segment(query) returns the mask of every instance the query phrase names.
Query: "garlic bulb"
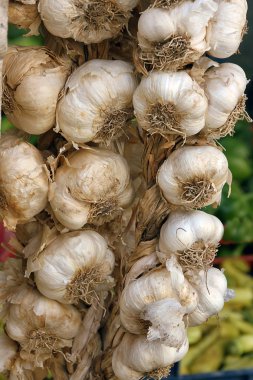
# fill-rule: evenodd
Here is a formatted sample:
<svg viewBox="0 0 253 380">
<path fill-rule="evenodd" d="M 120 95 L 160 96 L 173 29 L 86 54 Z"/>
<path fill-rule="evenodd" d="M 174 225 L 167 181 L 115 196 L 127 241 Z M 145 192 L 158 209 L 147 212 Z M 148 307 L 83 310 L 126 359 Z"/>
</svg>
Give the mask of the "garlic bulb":
<svg viewBox="0 0 253 380">
<path fill-rule="evenodd" d="M 69 141 L 80 143 L 91 141 L 108 143 L 122 134 L 127 125 L 127 121 L 131 119 L 133 113 L 132 106 L 132 101 L 133 93 L 137 85 L 133 66 L 129 63 L 117 60 L 116 61 L 102 60 L 90 60 L 73 72 L 66 83 L 63 96 L 59 102 L 57 109 L 57 131 L 61 131 L 65 138 Z"/>
<path fill-rule="evenodd" d="M 204 85 L 205 93 L 208 99 L 208 108 L 206 116 L 206 125 L 203 131 L 215 138 L 225 137 L 228 134 L 233 134 L 235 125 L 238 120 L 244 118 L 245 114 L 245 109 L 246 97 L 244 94 L 247 83 L 246 75 L 241 67 L 232 63 L 223 63 L 217 67 L 213 67 L 206 71 L 204 78 L 205 82 Z"/>
<path fill-rule="evenodd" d="M 72 0 L 39 0 L 39 10 L 42 19 L 48 31 L 54 35 L 64 38 L 72 38 L 85 44 L 98 43 L 106 39 L 114 37 L 118 35 L 123 27 L 127 24 L 131 15 L 131 11 L 137 4 L 139 0 L 105 0 L 101 1 L 89 0 L 80 0 L 76 1 Z"/>
<path fill-rule="evenodd" d="M 133 101 L 136 118 L 140 126 L 151 134 L 155 133 L 159 133 L 164 136 L 171 134 L 190 136 L 199 132 L 205 126 L 205 115 L 207 108 L 207 101 L 204 92 L 198 84 L 184 71 L 176 72 L 157 72 L 150 73 L 147 77 L 143 77 L 141 83 L 137 88 L 134 94 Z"/>
<path fill-rule="evenodd" d="M 202 211 L 197 210 L 188 212 L 180 211 L 171 212 L 167 220 L 162 227 L 160 233 L 159 244 L 160 256 L 165 260 L 172 255 L 176 255 L 179 263 L 184 269 L 191 269 L 193 270 L 206 269 L 212 264 L 218 249 L 219 242 L 222 238 L 224 231 L 223 225 L 217 217 L 208 214 Z"/>
<path fill-rule="evenodd" d="M 216 205 L 220 203 L 222 190 L 225 183 L 230 181 L 231 174 L 228 168 L 228 163 L 224 154 L 218 149 L 212 146 L 185 146 L 172 152 L 172 153 L 161 166 L 158 172 L 157 179 L 158 184 L 166 200 L 173 205 L 180 206 L 189 209 L 201 208 L 212 204 Z"/>
<path fill-rule="evenodd" d="M 172 347 L 180 347 L 186 338 L 185 326 L 183 322 L 184 315 L 191 313 L 197 306 L 198 298 L 195 290 L 184 277 L 181 267 L 177 263 L 174 256 L 167 263 L 167 268 L 152 271 L 130 283 L 124 289 L 120 299 L 120 315 L 121 321 L 125 329 L 130 332 L 136 334 L 144 334 L 147 330 L 147 324 L 142 320 L 147 320 L 152 323 L 148 330 L 148 340 L 161 340 L 163 343 Z"/>
<path fill-rule="evenodd" d="M 81 321 L 81 317 L 77 309 L 70 305 L 63 305 L 40 295 L 37 291 L 30 288 L 17 304 L 10 304 L 8 316 L 6 322 L 6 332 L 10 337 L 21 345 L 21 357 L 26 358 L 30 355 L 30 359 L 35 362 L 35 366 L 42 366 L 44 360 L 50 358 L 53 353 L 60 350 L 64 347 L 72 347 L 72 340 L 78 332 Z"/>
<path fill-rule="evenodd" d="M 74 152 L 69 158 L 67 162 L 57 169 L 54 182 L 50 185 L 50 203 L 53 211 L 57 219 L 65 226 L 72 230 L 80 228 L 88 223 L 98 224 L 102 223 L 106 220 L 110 220 L 120 213 L 122 209 L 128 207 L 133 198 L 133 190 L 130 180 L 129 169 L 127 163 L 123 157 L 113 152 L 97 148 L 89 149 L 90 148 Z"/>
<path fill-rule="evenodd" d="M 9 120 L 16 127 L 26 132 L 37 135 L 45 132 L 54 126 L 56 107 L 58 96 L 65 82 L 70 70 L 70 63 L 66 60 L 56 57 L 54 53 L 43 47 L 10 47 L 4 57 L 3 68 L 3 110 Z"/>
<path fill-rule="evenodd" d="M 113 353 L 112 363 L 113 371 L 119 380 L 138 380 L 146 375 L 152 378 L 156 375 L 159 378 L 167 377 L 170 371 L 171 366 L 176 362 L 182 359 L 188 351 L 188 340 L 186 339 L 183 345 L 178 349 L 164 345 L 158 342 L 148 342 L 145 337 L 146 336 L 138 335 L 138 336 L 126 333 L 118 346 Z"/>
<path fill-rule="evenodd" d="M 138 24 L 138 41 L 140 49 L 139 57 L 146 69 L 169 70 L 176 70 L 186 65 L 195 61 L 209 49 L 206 33 L 206 29 L 209 22 L 217 10 L 218 6 L 215 0 L 198 0 L 192 1 L 188 0 L 170 9 L 162 8 L 154 8 L 148 9 L 141 14 Z"/>
<path fill-rule="evenodd" d="M 0 181 L 1 185 L 0 190 L 0 217 L 4 222 L 5 226 L 10 230 L 15 230 L 16 224 L 20 224 L 25 223 L 44 209 L 47 203 L 48 191 L 48 178 L 41 154 L 34 146 L 15 137 L 10 135 L 6 135 L 1 138 L 0 143 Z"/>
<path fill-rule="evenodd" d="M 33 265 L 39 265 L 40 269 L 35 272 L 35 282 L 40 292 L 45 296 L 63 303 L 77 303 L 82 300 L 89 304 L 98 298 L 98 293 L 111 287 L 114 281 L 110 276 L 114 267 L 114 256 L 103 237 L 94 231 L 86 230 L 87 231 L 72 232 L 59 236 L 39 255 L 38 264 L 33 263 Z"/>
<path fill-rule="evenodd" d="M 243 35 L 247 28 L 247 23 L 246 18 L 248 6 L 247 4 L 247 0 L 216 0 L 218 3 L 218 9 L 216 13 L 210 22 L 208 26 L 208 38 L 210 46 L 210 50 L 208 52 L 209 55 L 219 58 L 227 58 L 236 53 L 242 40 Z"/>
<path fill-rule="evenodd" d="M 188 319 L 189 326 L 195 326 L 206 322 L 208 318 L 219 313 L 222 309 L 224 305 L 224 301 L 227 301 L 230 297 L 230 293 L 227 287 L 227 281 L 222 271 L 216 268 L 210 268 L 207 272 L 202 270 L 198 275 L 193 277 L 193 282 L 196 283 L 195 288 L 198 294 L 199 302 L 197 308 L 187 317 Z"/>
<path fill-rule="evenodd" d="M 9 338 L 4 332 L 1 332 L 0 335 L 0 373 L 4 372 L 10 369 L 15 358 L 18 348 L 16 343 Z"/>
</svg>

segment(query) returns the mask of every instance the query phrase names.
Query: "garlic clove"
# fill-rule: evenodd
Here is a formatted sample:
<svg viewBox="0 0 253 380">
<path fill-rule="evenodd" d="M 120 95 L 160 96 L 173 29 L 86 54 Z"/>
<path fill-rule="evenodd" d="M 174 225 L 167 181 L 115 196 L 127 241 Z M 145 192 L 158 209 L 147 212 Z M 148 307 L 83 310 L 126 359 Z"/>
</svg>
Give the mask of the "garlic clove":
<svg viewBox="0 0 253 380">
<path fill-rule="evenodd" d="M 247 23 L 246 18 L 248 7 L 246 0 L 218 0 L 218 9 L 213 18 L 210 22 L 208 26 L 208 38 L 211 49 L 208 52 L 211 56 L 219 58 L 227 58 L 236 53 L 242 40 L 243 35 L 247 28 Z"/>
<path fill-rule="evenodd" d="M 130 380 L 138 380 L 146 375 L 150 376 L 152 379 L 154 375 L 160 375 L 161 378 L 168 375 L 171 367 L 174 363 L 182 359 L 185 355 L 189 347 L 188 340 L 186 340 L 179 350 L 156 342 L 148 342 L 144 336 L 140 335 L 135 336 L 126 332 L 118 347 L 114 351 L 112 361 L 113 371 L 119 380 L 125 380 L 126 378 Z"/>
<path fill-rule="evenodd" d="M 173 151 L 171 154 L 164 162 L 160 168 L 157 175 L 157 182 L 166 200 L 171 204 L 182 207 L 185 209 L 195 209 L 204 207 L 213 204 L 219 204 L 222 189 L 226 182 L 230 182 L 231 176 L 226 157 L 218 148 L 211 146 L 186 146 Z"/>
<path fill-rule="evenodd" d="M 65 90 L 63 96 L 59 102 L 57 108 L 57 131 L 61 131 L 65 138 L 69 141 L 73 141 L 77 143 L 82 143 L 90 141 L 108 143 L 123 134 L 128 122 L 131 118 L 133 113 L 132 106 L 132 97 L 137 84 L 134 74 L 134 69 L 131 64 L 118 60 L 112 61 L 98 60 L 92 60 L 79 67 L 69 78 L 65 86 Z"/>
<path fill-rule="evenodd" d="M 48 194 L 48 176 L 41 154 L 34 146 L 11 135 L 4 135 L 0 142 L 0 180 L 1 184 L 0 199 L 0 216 L 7 228 L 14 231 L 17 223 L 25 223 L 40 212 L 46 207 Z"/>
<path fill-rule="evenodd" d="M 99 296 L 100 293 L 111 288 L 114 284 L 110 276 L 114 268 L 114 255 L 108 247 L 104 238 L 95 231 L 86 230 L 84 231 L 67 233 L 56 238 L 38 257 L 38 264 L 40 269 L 35 271 L 35 282 L 40 292 L 45 296 L 49 298 L 65 304 L 72 303 L 77 303 L 81 300 L 89 304 L 93 303 Z M 31 257 L 28 262 L 37 269 L 37 262 Z"/>
<path fill-rule="evenodd" d="M 85 44 L 98 43 L 108 38 L 116 37 L 124 26 L 126 26 L 131 15 L 131 11 L 137 4 L 139 0 L 114 0 L 105 0 L 102 2 L 95 2 L 92 0 L 81 0 L 77 2 L 70 0 L 61 0 L 60 2 L 55 0 L 40 0 L 38 7 L 41 17 L 48 31 L 54 35 L 64 38 L 72 38 L 77 41 L 84 42 Z"/>
<path fill-rule="evenodd" d="M 132 201 L 134 195 L 130 179 L 129 168 L 125 159 L 120 155 L 107 150 L 96 148 L 91 149 L 89 148 L 74 152 L 65 163 L 56 170 L 55 181 L 50 188 L 50 203 L 55 216 L 62 224 L 70 229 L 78 229 L 87 223 L 100 224 L 113 219 L 118 215 L 122 213 L 122 208 L 128 207 Z"/>
<path fill-rule="evenodd" d="M 176 255 L 179 263 L 184 269 L 197 270 L 206 269 L 212 264 L 218 249 L 219 243 L 222 238 L 224 231 L 223 225 L 217 217 L 208 214 L 202 211 L 197 210 L 193 211 L 175 211 L 171 212 L 167 220 L 163 225 L 160 232 L 159 245 L 160 256 L 165 260 L 172 255 Z"/>
<path fill-rule="evenodd" d="M 70 70 L 71 63 L 66 59 L 59 58 L 51 51 L 44 47 L 10 47 L 7 52 L 4 59 L 3 68 L 4 81 L 3 84 L 3 109 L 9 121 L 16 127 L 28 133 L 38 135 L 44 133 L 54 126 L 55 122 L 55 118 L 56 106 L 59 94 L 64 85 Z"/>
<path fill-rule="evenodd" d="M 141 15 L 138 24 L 138 32 L 139 54 L 138 59 L 144 67 L 144 71 L 151 70 L 176 70 L 182 68 L 188 64 L 192 63 L 202 56 L 209 48 L 206 32 L 206 28 L 210 20 L 214 15 L 217 10 L 218 6 L 215 0 L 197 0 L 193 1 L 185 1 L 171 8 L 153 8 L 145 10 Z"/>
<path fill-rule="evenodd" d="M 205 126 L 205 115 L 207 108 L 207 100 L 204 92 L 198 84 L 184 71 L 176 72 L 153 72 L 146 77 L 144 77 L 134 93 L 133 101 L 135 113 L 138 123 L 143 129 L 147 130 L 150 134 L 159 133 L 164 136 L 172 134 L 185 136 L 191 136 L 198 133 Z"/>
<path fill-rule="evenodd" d="M 0 373 L 10 370 L 16 356 L 18 348 L 17 344 L 12 340 L 3 332 L 1 332 L 0 335 Z"/>
</svg>

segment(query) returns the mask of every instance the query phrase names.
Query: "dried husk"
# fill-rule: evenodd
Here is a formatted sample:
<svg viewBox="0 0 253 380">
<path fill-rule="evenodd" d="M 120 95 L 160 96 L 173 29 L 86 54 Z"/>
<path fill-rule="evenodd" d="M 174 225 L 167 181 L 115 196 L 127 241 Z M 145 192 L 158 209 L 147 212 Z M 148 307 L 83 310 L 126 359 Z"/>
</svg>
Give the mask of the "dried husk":
<svg viewBox="0 0 253 380">
<path fill-rule="evenodd" d="M 25 29 L 29 29 L 29 31 L 26 35 L 27 37 L 33 35 L 39 35 L 39 29 L 41 21 L 36 4 L 23 4 L 17 3 L 14 1 L 10 1 L 9 3 L 8 14 L 8 21 L 13 24 L 15 25 L 19 28 Z"/>
<path fill-rule="evenodd" d="M 9 121 L 16 127 L 26 132 L 38 135 L 44 133 L 54 126 L 56 106 L 59 94 L 70 72 L 70 68 L 71 64 L 69 60 L 57 57 L 53 52 L 44 47 L 10 47 L 4 58 L 3 74 L 4 78 L 3 85 L 3 109 Z"/>
</svg>

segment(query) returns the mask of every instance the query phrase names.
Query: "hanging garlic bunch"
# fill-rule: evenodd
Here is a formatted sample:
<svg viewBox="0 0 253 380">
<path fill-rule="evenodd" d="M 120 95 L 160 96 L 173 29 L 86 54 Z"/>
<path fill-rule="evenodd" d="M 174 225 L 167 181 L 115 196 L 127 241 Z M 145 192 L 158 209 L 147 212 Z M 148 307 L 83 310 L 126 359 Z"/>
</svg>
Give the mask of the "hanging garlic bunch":
<svg viewBox="0 0 253 380">
<path fill-rule="evenodd" d="M 16 356 L 18 348 L 16 343 L 9 338 L 4 332 L 0 332 L 0 374 L 5 372 L 11 369 L 11 368 Z"/>
<path fill-rule="evenodd" d="M 5 226 L 10 230 L 15 230 L 16 224 L 21 224 L 26 222 L 44 209 L 47 203 L 48 193 L 48 177 L 41 154 L 34 146 L 11 135 L 4 135 L 0 141 L 0 217 L 4 222 Z"/>
<path fill-rule="evenodd" d="M 110 275 L 114 268 L 114 256 L 112 252 L 108 247 L 106 242 L 102 236 L 96 232 L 91 230 L 72 232 L 58 236 L 39 256 L 36 261 L 32 257 L 28 259 L 28 272 L 35 270 L 35 282 L 40 292 L 45 296 L 49 298 L 65 304 L 72 303 L 77 303 L 81 300 L 89 304 L 99 298 L 99 294 L 104 291 L 110 289 L 113 285 L 113 279 Z"/>
<path fill-rule="evenodd" d="M 208 205 L 216 205 L 220 204 L 222 189 L 224 185 L 231 182 L 231 173 L 228 168 L 228 163 L 226 157 L 218 148 L 211 146 L 185 146 L 172 152 L 159 169 L 157 177 L 157 181 L 163 195 L 167 201 L 173 205 L 179 206 L 186 209 L 192 209 L 201 208 Z"/>
<path fill-rule="evenodd" d="M 44 23 L 49 32 L 56 36 L 64 38 L 72 38 L 85 44 L 98 43 L 108 38 L 116 37 L 124 26 L 126 26 L 131 15 L 131 10 L 137 5 L 139 0 L 105 0 L 101 1 L 93 0 L 43 0 L 39 0 L 39 12 Z"/>
<path fill-rule="evenodd" d="M 89 61 L 77 69 L 69 78 L 66 84 L 63 96 L 59 102 L 57 109 L 57 131 L 61 131 L 66 139 L 77 143 L 81 143 L 90 141 L 108 143 L 123 134 L 128 122 L 132 117 L 133 113 L 132 106 L 132 101 L 133 93 L 137 85 L 136 79 L 134 75 L 134 69 L 131 64 L 118 60 L 114 61 L 102 60 L 98 60 Z"/>
<path fill-rule="evenodd" d="M 150 134 L 159 133 L 165 137 L 171 134 L 189 136 L 196 134 L 205 126 L 205 115 L 207 108 L 207 101 L 204 92 L 198 84 L 184 71 L 176 72 L 157 72 L 150 73 L 147 77 L 143 77 L 141 82 L 134 94 L 133 101 L 135 113 L 138 123 L 143 129 L 147 130 Z"/>
<path fill-rule="evenodd" d="M 169 257 L 176 255 L 179 263 L 184 269 L 197 270 L 203 269 L 206 270 L 212 264 L 218 249 L 219 243 L 223 235 L 224 231 L 223 225 L 217 217 L 208 214 L 202 211 L 177 211 L 171 212 L 167 220 L 161 228 L 159 242 L 159 257 L 161 261 L 165 261 Z"/>
<path fill-rule="evenodd" d="M 151 271 L 127 285 L 124 289 L 120 301 L 120 315 L 121 321 L 125 329 L 134 334 L 143 334 L 148 332 L 147 339 L 151 341 L 160 341 L 164 344 L 179 348 L 186 339 L 186 331 L 183 319 L 184 316 L 192 312 L 197 306 L 198 298 L 195 290 L 184 277 L 182 270 L 176 261 L 174 255 L 166 262 L 166 268 Z M 146 320 L 149 322 L 148 329 Z"/>
<path fill-rule="evenodd" d="M 246 75 L 241 67 L 232 63 L 224 63 L 219 65 L 211 61 L 216 66 L 207 70 L 204 76 L 204 87 L 205 93 L 208 99 L 208 108 L 206 116 L 206 124 L 203 132 L 214 138 L 224 137 L 229 134 L 233 134 L 235 125 L 237 121 L 247 116 L 245 111 L 246 95 L 244 95 L 247 83 Z"/>
<path fill-rule="evenodd" d="M 139 58 L 146 69 L 169 70 L 177 70 L 195 61 L 206 52 L 209 48 L 206 32 L 207 25 L 217 10 L 218 6 L 215 0 L 198 0 L 192 1 L 188 0 L 178 4 L 170 8 L 149 8 L 141 14 L 138 25 L 138 41 L 140 49 L 139 54 Z"/>
<path fill-rule="evenodd" d="M 50 186 L 50 203 L 55 216 L 62 224 L 72 230 L 80 228 L 88 223 L 99 224 L 112 219 L 122 211 L 122 209 L 127 208 L 133 200 L 133 190 L 130 179 L 128 164 L 122 156 L 111 151 L 98 148 L 88 148 L 73 153 L 66 162 L 56 170 L 55 181 Z"/>
<path fill-rule="evenodd" d="M 219 313 L 222 309 L 224 305 L 224 302 L 234 297 L 234 292 L 227 288 L 227 281 L 225 276 L 222 271 L 216 268 L 211 268 L 206 271 L 203 270 L 199 272 L 197 276 L 195 274 L 192 278 L 192 282 L 194 282 L 195 286 L 199 299 L 198 305 L 196 309 L 188 316 L 188 320 L 189 326 L 194 326 L 199 325 L 207 321 L 208 318 Z"/>
<path fill-rule="evenodd" d="M 63 305 L 55 301 L 46 298 L 41 295 L 35 290 L 28 288 L 25 295 L 22 292 L 18 300 L 18 291 L 15 304 L 10 304 L 6 322 L 6 331 L 10 338 L 18 342 L 21 346 L 21 350 L 20 354 L 22 359 L 28 359 L 34 362 L 35 366 L 43 366 L 43 362 L 47 359 L 51 357 L 54 352 L 59 352 L 63 347 L 72 347 L 72 340 L 78 332 L 81 321 L 81 317 L 77 309 L 70 305 Z"/>
<path fill-rule="evenodd" d="M 43 47 L 10 47 L 4 58 L 3 69 L 3 110 L 7 117 L 14 126 L 26 132 L 37 135 L 45 132 L 54 126 L 57 100 L 60 92 L 70 71 L 70 62 L 59 58 L 54 53 Z"/>
<path fill-rule="evenodd" d="M 183 358 L 187 352 L 189 347 L 187 338 L 179 349 L 161 344 L 160 342 L 148 342 L 145 336 L 141 335 L 134 335 L 126 333 L 123 337 L 118 347 L 113 352 L 112 364 L 113 370 L 119 380 L 138 380 L 148 375 L 151 379 L 155 377 L 160 378 L 167 377 L 173 364 Z"/>
<path fill-rule="evenodd" d="M 210 50 L 208 52 L 209 55 L 219 58 L 227 58 L 236 53 L 242 40 L 242 38 L 247 29 L 247 22 L 246 18 L 248 6 L 247 4 L 247 0 L 216 0 L 218 4 L 218 9 L 214 16 L 210 21 L 207 34 L 210 46 Z"/>
</svg>

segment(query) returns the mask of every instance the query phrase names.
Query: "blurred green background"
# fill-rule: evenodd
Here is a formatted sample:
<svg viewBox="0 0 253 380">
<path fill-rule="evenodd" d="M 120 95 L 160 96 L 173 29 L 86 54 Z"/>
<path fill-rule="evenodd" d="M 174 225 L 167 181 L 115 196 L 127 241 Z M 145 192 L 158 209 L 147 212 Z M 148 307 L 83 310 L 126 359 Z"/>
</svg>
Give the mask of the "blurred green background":
<svg viewBox="0 0 253 380">
<path fill-rule="evenodd" d="M 225 228 L 224 240 L 220 250 L 220 255 L 239 255 L 243 253 L 253 254 L 253 150 L 253 126 L 245 121 L 240 121 L 237 125 L 234 137 L 228 137 L 220 140 L 220 144 L 224 147 L 233 176 L 232 192 L 229 200 L 226 195 L 229 189 L 223 192 L 223 197 L 221 205 L 217 210 L 209 207 L 204 210 L 219 217 L 224 224 Z M 238 64 L 245 70 L 248 79 L 253 78 L 253 59 L 252 55 L 253 27 L 253 1 L 248 1 L 249 9 L 248 13 L 249 29 L 240 48 L 240 53 L 227 60 Z M 8 36 L 10 45 L 19 45 L 24 46 L 43 45 L 43 39 L 41 36 L 25 37 L 26 30 L 18 30 L 15 26 L 10 25 Z M 249 82 L 248 89 L 248 111 L 253 119 L 253 85 Z M 2 128 L 2 133 L 12 126 L 3 115 Z M 31 136 L 31 142 L 36 144 L 37 137 Z"/>
</svg>

